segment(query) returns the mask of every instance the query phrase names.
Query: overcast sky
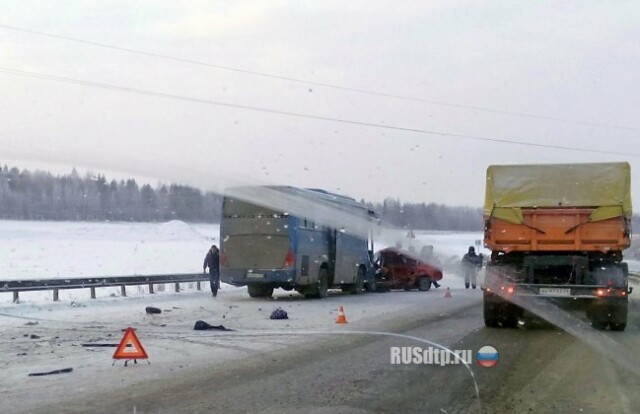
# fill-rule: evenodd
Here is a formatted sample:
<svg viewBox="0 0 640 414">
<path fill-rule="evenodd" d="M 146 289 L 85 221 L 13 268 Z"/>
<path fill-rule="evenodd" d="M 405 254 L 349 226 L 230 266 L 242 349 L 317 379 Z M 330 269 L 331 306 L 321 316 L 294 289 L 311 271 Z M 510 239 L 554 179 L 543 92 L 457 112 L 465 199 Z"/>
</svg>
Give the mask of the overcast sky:
<svg viewBox="0 0 640 414">
<path fill-rule="evenodd" d="M 634 204 L 640 205 L 640 1 L 595 2 L 362 1 L 240 1 L 19 1 L 0 1 L 0 24 L 248 71 L 412 98 L 391 98 L 154 57 L 17 31 L 0 26 L 0 162 L 25 166 L 81 167 L 189 184 L 216 191 L 237 183 L 273 183 L 322 188 L 377 202 L 388 196 L 410 201 L 479 206 L 484 202 L 484 174 L 489 164 L 629 161 L 632 165 Z M 11 69 L 170 95 L 173 99 L 8 74 L 1 69 Z M 346 123 L 207 104 L 205 100 L 356 122 Z M 612 154 L 510 144 L 491 139 L 618 153 Z M 562 119 L 506 115 L 502 111 Z M 449 136 L 401 129 L 440 132 Z"/>
</svg>

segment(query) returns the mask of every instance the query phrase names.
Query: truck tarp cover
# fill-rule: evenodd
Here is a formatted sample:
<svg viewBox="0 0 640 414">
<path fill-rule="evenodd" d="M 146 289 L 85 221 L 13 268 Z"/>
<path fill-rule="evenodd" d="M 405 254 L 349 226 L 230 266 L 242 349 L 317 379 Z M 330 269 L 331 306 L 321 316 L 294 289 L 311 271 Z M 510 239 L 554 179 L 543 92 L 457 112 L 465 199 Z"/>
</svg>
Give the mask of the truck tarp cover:
<svg viewBox="0 0 640 414">
<path fill-rule="evenodd" d="M 511 165 L 494 165 L 487 168 L 484 214 L 513 223 L 519 224 L 523 222 L 521 208 L 546 207 L 574 207 L 597 208 L 589 217 L 589 221 L 598 221 L 621 216 L 631 216 L 632 209 L 630 189 L 630 165 L 626 163 L 593 163 L 589 164 Z"/>
</svg>

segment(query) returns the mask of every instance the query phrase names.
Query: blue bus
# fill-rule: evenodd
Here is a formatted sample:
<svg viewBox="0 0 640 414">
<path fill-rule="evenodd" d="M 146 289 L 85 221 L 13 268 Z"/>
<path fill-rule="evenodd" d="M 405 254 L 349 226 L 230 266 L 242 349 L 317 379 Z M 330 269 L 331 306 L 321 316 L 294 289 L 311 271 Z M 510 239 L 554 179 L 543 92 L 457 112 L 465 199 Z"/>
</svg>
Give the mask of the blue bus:
<svg viewBox="0 0 640 414">
<path fill-rule="evenodd" d="M 351 198 L 316 189 L 306 189 L 284 186 L 263 186 L 259 187 L 243 187 L 244 194 L 260 194 L 250 198 L 228 194 L 223 200 L 220 234 L 221 255 L 220 266 L 221 281 L 236 286 L 247 286 L 250 297 L 270 297 L 275 289 L 295 290 L 307 297 L 326 298 L 328 289 L 337 288 L 356 294 L 376 289 L 371 226 L 361 224 L 375 221 L 375 213 L 365 205 Z"/>
</svg>

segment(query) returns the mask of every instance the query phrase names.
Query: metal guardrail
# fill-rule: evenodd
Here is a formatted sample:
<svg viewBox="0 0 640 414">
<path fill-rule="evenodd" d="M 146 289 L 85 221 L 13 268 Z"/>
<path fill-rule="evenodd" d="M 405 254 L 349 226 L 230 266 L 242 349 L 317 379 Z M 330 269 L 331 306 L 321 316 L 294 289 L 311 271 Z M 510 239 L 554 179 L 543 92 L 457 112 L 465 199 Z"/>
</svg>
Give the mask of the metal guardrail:
<svg viewBox="0 0 640 414">
<path fill-rule="evenodd" d="M 91 298 L 96 299 L 96 288 L 111 287 L 121 287 L 121 296 L 126 296 L 126 286 L 145 285 L 149 285 L 149 293 L 154 294 L 154 285 L 159 284 L 174 283 L 176 292 L 180 292 L 180 283 L 184 283 L 197 282 L 197 289 L 201 291 L 201 282 L 205 281 L 209 281 L 209 274 L 195 273 L 193 274 L 178 274 L 131 276 L 99 277 L 82 278 L 52 279 L 8 280 L 0 280 L 0 292 L 13 292 L 13 303 L 19 303 L 19 292 L 53 290 L 53 301 L 59 301 L 59 290 L 89 288 L 91 291 Z"/>
</svg>

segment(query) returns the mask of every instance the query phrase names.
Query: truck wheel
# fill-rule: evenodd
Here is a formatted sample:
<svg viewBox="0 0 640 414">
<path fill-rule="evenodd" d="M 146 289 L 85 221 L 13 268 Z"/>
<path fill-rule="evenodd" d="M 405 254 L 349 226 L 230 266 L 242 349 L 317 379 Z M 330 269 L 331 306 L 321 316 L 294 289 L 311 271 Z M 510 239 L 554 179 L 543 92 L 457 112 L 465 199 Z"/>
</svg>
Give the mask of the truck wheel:
<svg viewBox="0 0 640 414">
<path fill-rule="evenodd" d="M 609 323 L 610 329 L 613 331 L 624 331 L 626 327 L 627 322 L 628 306 L 628 301 L 624 301 L 618 302 L 612 311 Z"/>
<path fill-rule="evenodd" d="M 483 303 L 483 312 L 485 325 L 486 327 L 495 328 L 499 328 L 499 316 L 496 308 L 494 304 L 490 303 L 485 296 Z"/>
<path fill-rule="evenodd" d="M 359 268 L 357 272 L 355 283 L 351 286 L 350 293 L 353 294 L 361 294 L 364 288 L 364 275 L 362 271 L 363 270 Z"/>
<path fill-rule="evenodd" d="M 430 278 L 426 277 L 420 277 L 418 280 L 418 289 L 421 291 L 429 291 L 432 283 Z"/>
<path fill-rule="evenodd" d="M 508 328 L 516 328 L 518 323 L 517 309 L 514 305 L 510 304 L 505 304 L 502 317 L 503 315 L 502 323 L 503 327 Z"/>
<path fill-rule="evenodd" d="M 610 323 L 610 327 L 611 331 L 624 331 L 626 327 L 626 323 Z"/>
</svg>

